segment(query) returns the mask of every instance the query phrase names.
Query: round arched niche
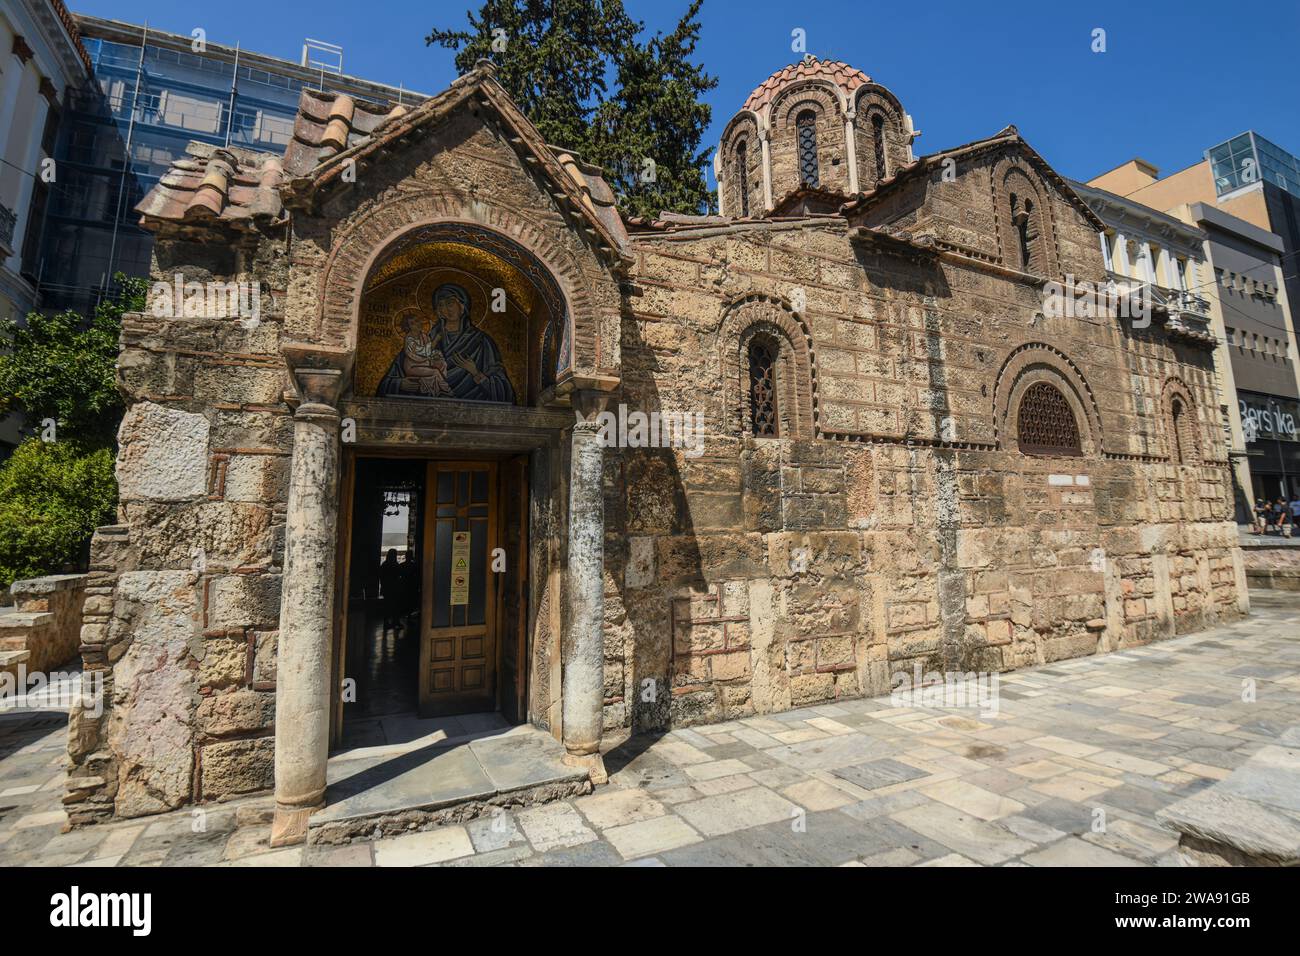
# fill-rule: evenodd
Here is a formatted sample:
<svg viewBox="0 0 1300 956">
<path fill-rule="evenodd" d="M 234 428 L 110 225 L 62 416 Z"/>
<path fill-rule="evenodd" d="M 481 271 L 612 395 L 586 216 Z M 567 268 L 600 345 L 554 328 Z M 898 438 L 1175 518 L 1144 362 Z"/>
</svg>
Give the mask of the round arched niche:
<svg viewBox="0 0 1300 956">
<path fill-rule="evenodd" d="M 1020 409 L 1025 395 L 1035 385 L 1047 385 L 1059 392 L 1073 417 L 1079 440 L 1079 450 L 1076 454 L 1059 453 L 1063 457 L 1096 457 L 1103 452 L 1099 415 L 1090 391 L 1078 370 L 1060 353 L 1050 347 L 1030 345 L 1018 350 L 1005 363 L 996 387 L 994 416 L 999 449 L 1021 452 Z M 1037 456 L 1056 457 L 1058 453 L 1031 451 L 1025 453 Z"/>
<path fill-rule="evenodd" d="M 1185 382 L 1176 378 L 1168 378 L 1164 385 L 1161 405 L 1165 436 L 1166 458 L 1175 465 L 1195 465 L 1203 461 L 1204 455 L 1198 406 Z"/>
<path fill-rule="evenodd" d="M 529 251 L 505 236 L 472 224 L 442 223 L 411 230 L 383 249 L 368 272 L 359 300 L 354 394 L 365 397 L 473 401 L 532 406 L 572 359 L 566 301 L 551 273 Z"/>
</svg>

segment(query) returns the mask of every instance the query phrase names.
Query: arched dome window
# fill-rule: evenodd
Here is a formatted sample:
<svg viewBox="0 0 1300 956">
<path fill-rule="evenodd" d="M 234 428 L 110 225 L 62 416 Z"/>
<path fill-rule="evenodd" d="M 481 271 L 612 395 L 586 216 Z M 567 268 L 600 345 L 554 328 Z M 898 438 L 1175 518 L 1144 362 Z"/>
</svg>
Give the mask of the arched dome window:
<svg viewBox="0 0 1300 956">
<path fill-rule="evenodd" d="M 877 112 L 871 119 L 872 132 L 877 178 L 882 179 L 888 175 L 885 147 L 884 132 L 884 118 Z"/>
<path fill-rule="evenodd" d="M 741 218 L 748 218 L 750 214 L 749 198 L 748 191 L 749 181 L 747 151 L 747 144 L 743 141 L 737 145 L 735 157 L 736 173 L 738 182 Z"/>
<path fill-rule="evenodd" d="M 816 119 L 816 113 L 811 110 L 805 110 L 796 117 L 797 142 L 801 185 L 817 188 L 819 183 Z"/>
<path fill-rule="evenodd" d="M 1021 399 L 1017 415 L 1018 440 L 1020 451 L 1025 454 L 1082 456 L 1080 433 L 1072 410 L 1064 395 L 1054 386 L 1046 382 L 1036 382 L 1026 389 Z"/>
</svg>

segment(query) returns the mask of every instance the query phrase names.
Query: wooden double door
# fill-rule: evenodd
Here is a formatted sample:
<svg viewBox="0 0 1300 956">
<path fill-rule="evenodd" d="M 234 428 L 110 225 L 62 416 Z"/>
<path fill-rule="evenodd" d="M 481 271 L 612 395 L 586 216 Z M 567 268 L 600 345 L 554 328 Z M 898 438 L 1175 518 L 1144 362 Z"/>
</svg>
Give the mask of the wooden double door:
<svg viewBox="0 0 1300 956">
<path fill-rule="evenodd" d="M 525 719 L 525 663 L 528 491 L 526 462 L 522 458 L 503 461 L 428 461 L 426 467 L 421 603 L 418 701 L 420 716 L 434 716 L 500 709 L 512 723 Z"/>
</svg>

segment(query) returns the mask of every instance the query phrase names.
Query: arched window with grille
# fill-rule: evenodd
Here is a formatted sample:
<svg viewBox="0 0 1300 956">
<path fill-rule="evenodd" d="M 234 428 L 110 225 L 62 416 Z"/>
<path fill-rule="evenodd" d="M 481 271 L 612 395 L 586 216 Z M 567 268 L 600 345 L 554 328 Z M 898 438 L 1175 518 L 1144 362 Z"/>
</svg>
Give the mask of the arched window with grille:
<svg viewBox="0 0 1300 956">
<path fill-rule="evenodd" d="M 741 218 L 748 218 L 750 214 L 749 199 L 749 178 L 747 156 L 747 143 L 743 141 L 736 146 L 735 161 L 735 171 L 739 192 L 740 210 Z"/>
<path fill-rule="evenodd" d="M 1040 381 L 1029 385 L 1021 398 L 1017 414 L 1017 427 L 1019 450 L 1027 454 L 1080 456 L 1082 452 L 1080 433 L 1072 408 L 1061 391 L 1049 383 Z"/>
<path fill-rule="evenodd" d="M 779 420 L 777 402 L 777 344 L 766 337 L 756 336 L 748 344 L 749 427 L 755 437 L 779 437 Z"/>
<path fill-rule="evenodd" d="M 805 110 L 796 117 L 796 125 L 800 179 L 802 186 L 819 187 L 819 176 L 816 121 L 816 113 L 812 110 Z"/>
<path fill-rule="evenodd" d="M 885 148 L 884 133 L 884 118 L 877 112 L 872 116 L 871 120 L 876 172 L 877 179 L 882 179 L 888 176 Z"/>
</svg>

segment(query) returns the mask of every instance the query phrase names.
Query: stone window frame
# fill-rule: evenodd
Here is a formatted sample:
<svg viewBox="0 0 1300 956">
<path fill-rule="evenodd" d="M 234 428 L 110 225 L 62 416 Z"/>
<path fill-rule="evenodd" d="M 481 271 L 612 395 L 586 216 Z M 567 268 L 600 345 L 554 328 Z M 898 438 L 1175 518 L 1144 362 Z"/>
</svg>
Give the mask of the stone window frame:
<svg viewBox="0 0 1300 956">
<path fill-rule="evenodd" d="M 873 188 L 876 182 L 895 173 L 909 162 L 908 147 L 904 125 L 904 112 L 900 101 L 886 88 L 874 83 L 865 85 L 855 92 L 855 114 L 854 131 L 859 183 L 862 189 Z M 884 122 L 884 148 L 886 170 L 876 170 L 875 148 L 872 126 L 873 118 L 879 116 Z"/>
<path fill-rule="evenodd" d="M 1063 352 L 1043 343 L 1029 343 L 1014 351 L 1003 364 L 994 392 L 994 420 L 997 445 L 1001 450 L 1017 452 L 1028 457 L 1048 457 L 1095 458 L 1104 454 L 1099 411 L 1093 393 L 1077 366 Z M 1060 392 L 1070 407 L 1079 436 L 1078 454 L 1059 455 L 1020 451 L 1019 419 L 1021 402 L 1027 390 L 1036 383 L 1050 384 Z"/>
<path fill-rule="evenodd" d="M 847 193 L 849 180 L 845 134 L 847 100 L 842 91 L 825 79 L 811 78 L 786 87 L 769 106 L 770 149 L 773 168 L 773 199 L 777 202 L 800 187 L 798 139 L 796 121 L 800 114 L 810 109 L 816 113 L 816 134 L 820 188 L 833 192 L 838 191 Z M 794 181 L 779 179 L 777 157 L 787 155 L 793 159 Z"/>
<path fill-rule="evenodd" d="M 1168 378 L 1163 386 L 1161 405 L 1163 425 L 1165 431 L 1166 457 L 1172 465 L 1198 465 L 1205 459 L 1198 411 L 1199 407 L 1186 383 L 1176 378 Z M 1180 403 L 1184 412 L 1183 425 L 1181 429 L 1175 410 Z"/>
<path fill-rule="evenodd" d="M 719 336 L 720 362 L 723 378 L 723 408 L 721 417 L 724 433 L 730 436 L 757 440 L 786 439 L 809 439 L 815 437 L 815 369 L 811 335 L 805 321 L 783 298 L 752 292 L 725 305 Z M 775 374 L 777 429 L 775 436 L 754 436 L 751 423 L 749 345 L 757 337 L 774 347 L 776 353 Z"/>
<path fill-rule="evenodd" d="M 1021 263 L 1019 237 L 1012 219 L 1011 193 L 1028 195 L 1034 202 L 1038 234 L 1035 241 L 1042 267 L 1031 274 L 1049 277 L 1058 276 L 1060 258 L 1057 244 L 1054 214 L 1051 206 L 1049 188 L 1038 173 L 1021 156 L 1004 156 L 994 164 L 992 175 L 992 188 L 1000 258 L 1003 264 L 1018 271 L 1026 271 Z M 1009 184 L 1012 177 L 1023 177 L 1021 182 Z"/>
</svg>

